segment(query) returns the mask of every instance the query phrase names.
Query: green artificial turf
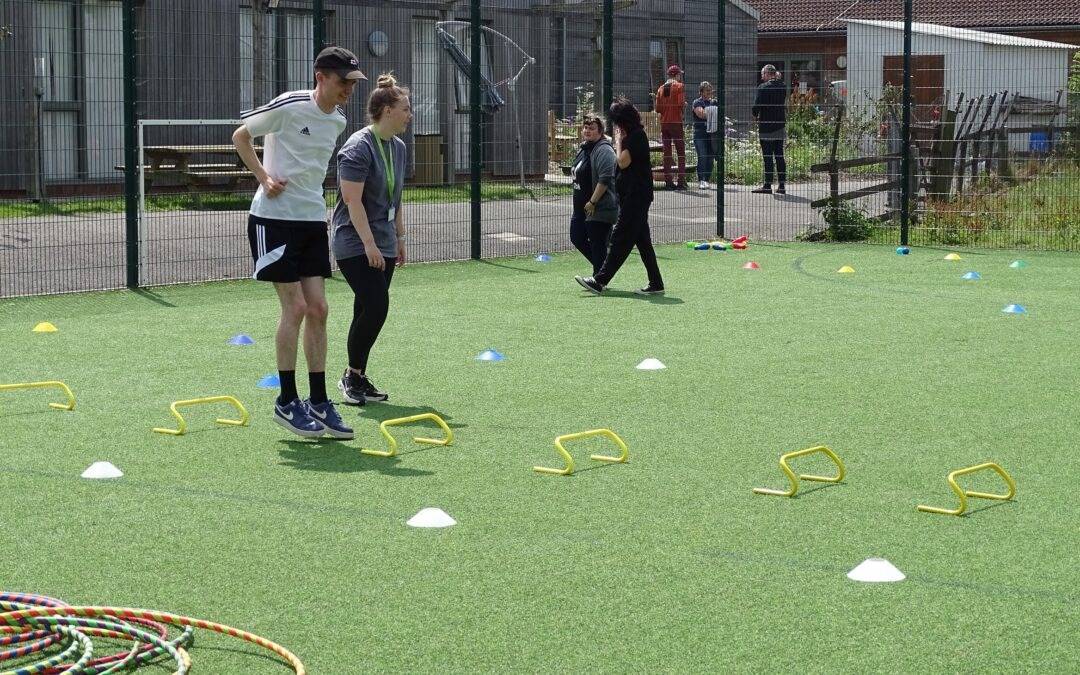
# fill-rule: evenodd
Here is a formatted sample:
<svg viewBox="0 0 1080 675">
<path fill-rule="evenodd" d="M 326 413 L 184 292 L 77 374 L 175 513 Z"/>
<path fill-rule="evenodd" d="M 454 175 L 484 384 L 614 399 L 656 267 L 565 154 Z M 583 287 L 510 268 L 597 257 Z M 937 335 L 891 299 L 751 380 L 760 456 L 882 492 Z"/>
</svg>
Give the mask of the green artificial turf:
<svg viewBox="0 0 1080 675">
<path fill-rule="evenodd" d="M 669 295 L 645 300 L 628 292 L 645 281 L 640 262 L 632 256 L 607 295 L 590 297 L 571 280 L 587 268 L 576 254 L 559 254 L 548 265 L 526 258 L 411 266 L 395 275 L 390 319 L 372 357 L 371 376 L 392 402 L 344 412 L 359 432 L 356 442 L 308 442 L 291 437 L 271 421 L 272 392 L 255 386 L 273 367 L 277 299 L 265 284 L 239 282 L 0 301 L 3 382 L 63 379 L 79 398 L 74 413 L 48 409 L 49 392 L 0 392 L 3 589 L 52 595 L 73 603 L 146 607 L 209 619 L 257 633 L 293 649 L 312 673 L 528 671 L 709 671 L 1074 672 L 1079 668 L 1075 441 L 1080 434 L 1080 267 L 1076 255 L 962 250 L 962 262 L 945 262 L 943 249 L 919 249 L 900 257 L 889 246 L 753 245 L 745 252 L 697 252 L 678 246 L 659 248 Z M 915 504 L 955 505 L 945 474 L 989 459 L 1000 463 L 1018 482 L 1015 503 L 971 500 L 972 514 L 961 518 L 918 513 Z M 826 443 L 844 460 L 849 477 L 835 487 L 806 483 L 795 499 L 752 495 L 755 486 L 786 487 L 776 461 L 780 453 Z M 360 455 L 359 445 L 379 446 L 378 420 L 435 410 L 453 426 L 456 441 L 448 448 L 417 446 L 401 428 L 401 455 L 393 460 Z M 201 632 L 192 653 L 197 673 L 282 673 L 288 668 L 241 642 Z M 613 449 L 595 438 L 570 445 L 580 468 L 572 478 L 534 474 L 533 465 L 559 465 L 551 443 L 556 435 L 600 427 L 614 429 L 631 447 L 628 465 L 599 465 L 586 455 Z M 155 435 L 174 399 L 234 394 L 252 411 L 251 428 L 214 427 L 228 408 L 191 409 L 186 437 Z M 331 387 L 343 368 L 352 294 L 340 279 L 329 281 Z M 862 559 L 884 556 L 909 576 L 899 584 L 861 584 L 844 577 Z M 459 522 L 447 530 L 415 530 L 404 521 L 427 506 L 442 508 Z M 116 481 L 86 481 L 78 475 L 97 459 L 111 461 L 126 473 Z M 965 486 L 992 491 L 1002 487 L 992 474 L 968 477 Z M 828 472 L 820 456 L 798 462 L 802 472 Z M 473 360 L 490 346 L 508 357 L 498 363 Z M 645 373 L 634 366 L 650 356 L 668 369 Z M 247 348 L 225 344 L 239 332 L 257 340 Z M 39 320 L 56 323 L 58 334 L 31 333 Z M 1001 313 L 1010 302 L 1026 306 L 1026 316 Z M 1009 269 L 1016 256 L 1030 262 L 1026 270 Z M 960 280 L 971 269 L 982 281 Z"/>
</svg>

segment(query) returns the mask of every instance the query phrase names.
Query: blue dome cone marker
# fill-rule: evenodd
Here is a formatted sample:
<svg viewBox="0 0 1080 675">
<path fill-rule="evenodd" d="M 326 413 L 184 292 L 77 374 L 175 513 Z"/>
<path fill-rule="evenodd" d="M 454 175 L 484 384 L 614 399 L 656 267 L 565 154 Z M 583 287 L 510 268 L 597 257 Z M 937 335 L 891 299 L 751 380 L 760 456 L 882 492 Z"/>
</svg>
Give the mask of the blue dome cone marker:
<svg viewBox="0 0 1080 675">
<path fill-rule="evenodd" d="M 488 349 L 480 353 L 476 358 L 476 360 L 485 361 L 500 361 L 505 360 L 505 356 L 496 350 L 492 349 Z"/>
<path fill-rule="evenodd" d="M 1028 311 L 1021 305 L 1017 304 L 1010 304 L 1002 310 L 1004 313 L 1017 314 L 1023 314 Z"/>
<path fill-rule="evenodd" d="M 910 248 L 906 246 L 901 246 L 896 249 L 896 253 L 899 255 L 906 255 L 910 254 Z"/>
<path fill-rule="evenodd" d="M 280 380 L 278 374 L 269 374 L 262 378 L 256 385 L 260 388 L 268 389 L 275 388 L 280 388 Z"/>
<path fill-rule="evenodd" d="M 535 261 L 543 263 L 551 262 L 552 259 L 550 255 L 546 254 L 540 254 L 536 256 Z"/>
<path fill-rule="evenodd" d="M 227 344 L 238 346 L 242 346 L 251 345 L 256 342 L 249 336 L 245 334 L 238 334 L 230 339 Z"/>
<path fill-rule="evenodd" d="M 962 279 L 967 280 L 980 280 L 981 276 L 978 272 L 974 271 L 970 271 L 962 276 Z"/>
</svg>

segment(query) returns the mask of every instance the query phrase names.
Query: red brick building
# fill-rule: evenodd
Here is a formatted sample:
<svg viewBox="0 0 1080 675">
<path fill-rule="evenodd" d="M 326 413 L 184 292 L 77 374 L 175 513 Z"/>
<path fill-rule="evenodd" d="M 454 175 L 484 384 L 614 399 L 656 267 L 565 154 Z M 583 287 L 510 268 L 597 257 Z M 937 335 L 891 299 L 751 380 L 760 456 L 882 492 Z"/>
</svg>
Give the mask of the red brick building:
<svg viewBox="0 0 1080 675">
<path fill-rule="evenodd" d="M 788 85 L 797 88 L 800 82 L 805 82 L 808 89 L 816 90 L 829 82 L 846 79 L 847 40 L 844 19 L 903 20 L 903 0 L 751 0 L 750 4 L 761 12 L 758 31 L 758 58 L 760 66 L 770 62 L 782 71 Z M 1075 45 L 1080 43 L 1080 0 L 980 0 L 964 3 L 953 0 L 914 0 L 914 21 L 1006 34 Z"/>
</svg>

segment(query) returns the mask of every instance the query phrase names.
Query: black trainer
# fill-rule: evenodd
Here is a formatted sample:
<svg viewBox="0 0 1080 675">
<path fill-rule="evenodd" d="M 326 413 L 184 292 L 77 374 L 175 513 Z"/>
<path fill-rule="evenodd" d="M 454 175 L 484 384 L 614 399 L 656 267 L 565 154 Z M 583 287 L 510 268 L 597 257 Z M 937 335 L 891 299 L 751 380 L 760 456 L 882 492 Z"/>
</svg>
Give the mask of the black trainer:
<svg viewBox="0 0 1080 675">
<path fill-rule="evenodd" d="M 639 295 L 661 295 L 665 293 L 665 290 L 663 286 L 657 286 L 650 284 L 642 288 L 635 290 L 635 293 Z"/>
<path fill-rule="evenodd" d="M 750 192 L 757 194 L 772 194 L 772 190 L 771 186 L 765 186 L 753 190 Z"/>
<path fill-rule="evenodd" d="M 362 378 L 359 374 L 347 369 L 338 383 L 338 387 L 342 394 L 343 403 L 351 405 L 362 406 L 366 403 L 367 399 L 364 391 Z"/>
<path fill-rule="evenodd" d="M 365 376 L 360 376 L 361 389 L 367 402 L 378 402 L 387 401 L 389 397 L 387 393 L 378 390 L 372 382 Z"/>
<path fill-rule="evenodd" d="M 588 276 L 590 277 L 575 276 L 575 281 L 581 285 L 584 288 L 597 295 L 601 294 L 605 287 L 598 282 L 597 282 L 594 277 Z"/>
<path fill-rule="evenodd" d="M 786 189 L 785 185 L 781 184 L 776 190 L 776 193 L 782 195 L 786 194 Z"/>
</svg>

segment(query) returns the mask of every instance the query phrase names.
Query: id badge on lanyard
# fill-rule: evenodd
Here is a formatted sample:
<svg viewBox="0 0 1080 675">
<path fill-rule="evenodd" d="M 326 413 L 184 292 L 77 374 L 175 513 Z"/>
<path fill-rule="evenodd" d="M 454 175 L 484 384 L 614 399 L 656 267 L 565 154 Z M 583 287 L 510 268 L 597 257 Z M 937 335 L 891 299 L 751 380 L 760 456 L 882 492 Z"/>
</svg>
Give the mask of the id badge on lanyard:
<svg viewBox="0 0 1080 675">
<path fill-rule="evenodd" d="M 394 197 L 396 181 L 392 157 L 388 159 L 386 152 L 383 147 L 382 141 L 372 128 L 372 133 L 381 156 L 384 165 L 386 182 L 390 206 L 388 210 L 388 219 L 392 224 L 395 220 L 397 208 L 394 204 Z"/>
</svg>

